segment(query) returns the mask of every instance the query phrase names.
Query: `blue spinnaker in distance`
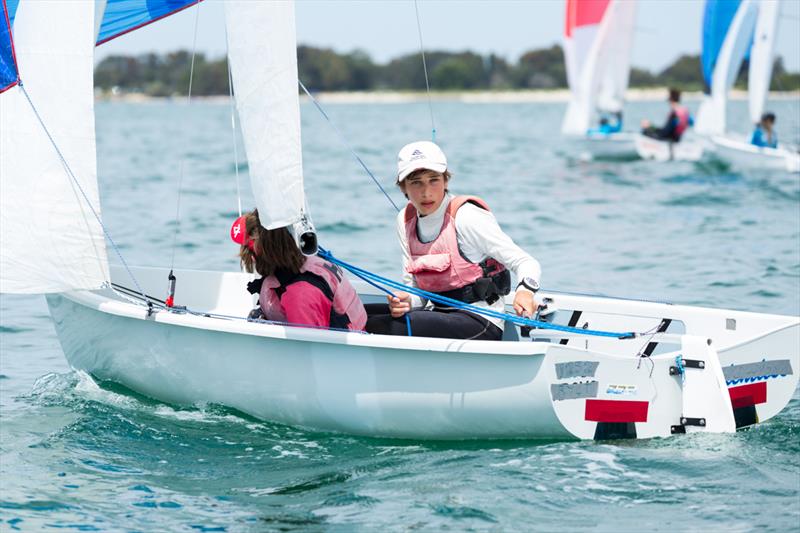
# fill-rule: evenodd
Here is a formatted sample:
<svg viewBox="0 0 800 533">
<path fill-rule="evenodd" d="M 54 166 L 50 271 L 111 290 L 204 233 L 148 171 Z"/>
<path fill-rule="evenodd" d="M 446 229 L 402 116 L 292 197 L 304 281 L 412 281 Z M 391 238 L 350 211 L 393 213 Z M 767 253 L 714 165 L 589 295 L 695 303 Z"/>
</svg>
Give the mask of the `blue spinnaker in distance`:
<svg viewBox="0 0 800 533">
<path fill-rule="evenodd" d="M 171 15 L 198 3 L 203 0 L 107 0 L 105 11 L 97 41 L 97 45 L 102 44 L 119 36 Z M 7 5 L 9 20 L 12 28 L 15 15 L 20 0 L 4 0 Z"/>
</svg>

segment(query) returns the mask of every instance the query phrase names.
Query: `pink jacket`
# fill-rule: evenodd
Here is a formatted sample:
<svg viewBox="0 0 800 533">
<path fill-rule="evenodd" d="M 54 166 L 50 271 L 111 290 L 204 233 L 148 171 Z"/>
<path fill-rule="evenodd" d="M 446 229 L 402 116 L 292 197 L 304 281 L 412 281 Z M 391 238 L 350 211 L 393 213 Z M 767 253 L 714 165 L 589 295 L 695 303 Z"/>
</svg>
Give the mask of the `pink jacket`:
<svg viewBox="0 0 800 533">
<path fill-rule="evenodd" d="M 410 202 L 405 208 L 405 227 L 411 260 L 406 270 L 413 275 L 419 288 L 432 292 L 444 292 L 469 285 L 485 275 L 481 266 L 466 259 L 459 249 L 455 224 L 455 216 L 458 209 L 469 201 L 488 211 L 490 207 L 481 199 L 474 196 L 456 196 L 451 200 L 444 217 L 444 222 L 437 238 L 429 243 L 423 243 L 419 240 L 416 229 L 417 219 L 417 211 Z M 491 275 L 501 272 L 506 269 L 493 259 L 487 261 L 488 266 L 493 267 Z"/>
<path fill-rule="evenodd" d="M 259 301 L 262 312 L 268 320 L 281 321 L 327 327 L 341 327 L 335 323 L 338 319 L 347 322 L 347 329 L 363 331 L 367 317 L 365 309 L 355 290 L 343 274 L 340 268 L 316 256 L 309 256 L 301 268 L 301 273 L 310 273 L 321 277 L 327 284 L 334 298 L 329 298 L 317 287 L 307 281 L 299 281 L 284 287 L 285 291 L 280 298 L 275 290 L 281 288 L 281 283 L 274 275 L 265 277 L 260 292 Z"/>
</svg>

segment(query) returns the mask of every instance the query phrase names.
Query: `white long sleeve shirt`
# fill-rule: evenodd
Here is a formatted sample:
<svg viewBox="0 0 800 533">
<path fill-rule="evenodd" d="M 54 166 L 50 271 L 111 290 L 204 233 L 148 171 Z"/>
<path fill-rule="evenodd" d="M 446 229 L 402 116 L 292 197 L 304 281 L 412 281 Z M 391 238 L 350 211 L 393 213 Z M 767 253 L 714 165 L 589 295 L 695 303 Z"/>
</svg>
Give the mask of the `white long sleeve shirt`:
<svg viewBox="0 0 800 533">
<path fill-rule="evenodd" d="M 541 276 L 541 268 L 539 262 L 516 245 L 509 236 L 503 232 L 493 214 L 471 203 L 466 203 L 456 212 L 455 223 L 458 244 L 465 257 L 475 264 L 490 258 L 495 259 L 516 275 L 517 279 L 529 277 L 539 281 Z M 417 216 L 417 235 L 422 242 L 431 242 L 437 238 L 444 221 L 444 217 L 452 196 L 448 194 L 440 206 L 435 212 L 423 217 Z M 397 218 L 397 230 L 402 252 L 403 281 L 407 286 L 417 287 L 416 281 L 407 268 L 411 260 L 408 241 L 405 228 L 405 210 L 401 210 Z M 488 308 L 504 313 L 504 301 L 503 297 L 490 306 L 484 301 L 472 303 L 476 306 Z M 428 302 L 412 295 L 412 309 L 426 306 Z M 502 329 L 504 321 L 494 318 L 484 317 Z M 528 290 L 521 288 L 517 290 Z"/>
</svg>

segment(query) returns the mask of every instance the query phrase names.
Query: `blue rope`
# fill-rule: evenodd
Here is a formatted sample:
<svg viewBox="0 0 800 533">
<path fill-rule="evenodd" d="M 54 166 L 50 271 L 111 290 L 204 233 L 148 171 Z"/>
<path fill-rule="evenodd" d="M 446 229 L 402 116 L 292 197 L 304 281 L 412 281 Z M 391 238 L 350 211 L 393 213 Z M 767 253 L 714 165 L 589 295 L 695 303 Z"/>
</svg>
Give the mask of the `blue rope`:
<svg viewBox="0 0 800 533">
<path fill-rule="evenodd" d="M 675 359 L 676 365 L 681 376 L 682 382 L 683 383 L 685 383 L 685 367 L 683 363 L 682 356 L 683 355 L 678 355 Z"/>
<path fill-rule="evenodd" d="M 322 258 L 344 268 L 365 281 L 378 283 L 398 290 L 402 290 L 432 301 L 477 314 L 508 321 L 517 325 L 587 335 L 624 339 L 637 337 L 635 332 L 614 332 L 584 329 L 554 324 L 479 307 L 413 287 L 407 286 L 398 282 L 388 279 L 337 259 L 327 250 L 320 247 L 318 255 Z"/>
</svg>

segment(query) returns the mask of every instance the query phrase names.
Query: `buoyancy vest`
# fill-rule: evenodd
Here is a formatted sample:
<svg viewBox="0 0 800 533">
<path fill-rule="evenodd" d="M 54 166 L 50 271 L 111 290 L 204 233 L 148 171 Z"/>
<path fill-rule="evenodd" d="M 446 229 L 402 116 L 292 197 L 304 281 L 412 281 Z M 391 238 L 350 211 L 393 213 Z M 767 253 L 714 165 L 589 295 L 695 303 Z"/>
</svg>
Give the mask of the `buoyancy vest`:
<svg viewBox="0 0 800 533">
<path fill-rule="evenodd" d="M 442 226 L 437 237 L 432 242 L 424 243 L 419 239 L 417 231 L 417 211 L 410 202 L 406 207 L 404 215 L 406 236 L 409 248 L 410 260 L 406 270 L 413 275 L 419 288 L 468 303 L 485 300 L 491 305 L 502 296 L 510 292 L 510 275 L 503 265 L 490 257 L 480 263 L 473 263 L 465 257 L 458 245 L 455 218 L 458 209 L 468 202 L 488 211 L 490 207 L 481 199 L 474 196 L 455 196 L 451 200 L 445 212 Z"/>
<path fill-rule="evenodd" d="M 262 278 L 259 290 L 259 303 L 264 316 L 267 320 L 286 321 L 286 316 L 282 308 L 281 298 L 288 285 L 302 281 L 306 281 L 321 291 L 332 303 L 329 327 L 362 331 L 365 328 L 367 316 L 365 309 L 353 287 L 344 276 L 341 268 L 315 256 L 308 256 L 297 275 L 272 275 Z M 302 305 L 302 301 L 284 301 L 282 305 Z M 252 289 L 248 287 L 254 293 L 255 285 Z"/>
<path fill-rule="evenodd" d="M 675 114 L 677 121 L 673 134 L 674 140 L 678 141 L 682 135 L 689 126 L 690 122 L 690 116 L 689 112 L 687 108 L 682 106 L 676 106 L 675 110 Z"/>
</svg>

